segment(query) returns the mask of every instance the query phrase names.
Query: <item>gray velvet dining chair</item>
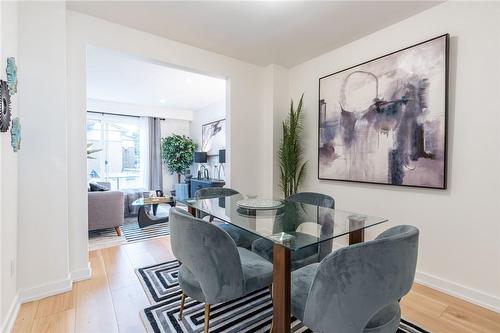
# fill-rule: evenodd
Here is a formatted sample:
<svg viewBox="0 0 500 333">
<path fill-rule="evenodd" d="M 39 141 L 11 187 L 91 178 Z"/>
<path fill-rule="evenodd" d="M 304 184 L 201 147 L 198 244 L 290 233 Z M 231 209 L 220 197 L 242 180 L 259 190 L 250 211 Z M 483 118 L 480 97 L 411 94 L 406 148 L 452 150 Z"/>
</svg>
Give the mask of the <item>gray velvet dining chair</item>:
<svg viewBox="0 0 500 333">
<path fill-rule="evenodd" d="M 382 233 L 374 240 L 345 247 L 330 254 L 319 263 L 312 264 L 292 272 L 291 281 L 291 310 L 293 315 L 315 332 L 332 333 L 393 333 L 397 331 L 401 316 L 399 300 L 408 293 L 413 283 L 416 267 L 419 232 L 417 228 L 407 225 L 401 225 L 389 229 Z"/>
<path fill-rule="evenodd" d="M 241 247 L 237 247 L 233 239 L 225 232 L 211 223 L 192 216 L 186 211 L 176 208 L 171 208 L 169 218 L 171 225 L 171 242 L 173 253 L 181 263 L 178 276 L 179 284 L 182 290 L 179 318 L 181 321 L 186 295 L 205 304 L 204 333 L 208 332 L 210 316 L 210 305 L 230 301 L 244 296 L 254 291 L 271 286 L 273 269 L 272 264 L 250 251 Z"/>
<path fill-rule="evenodd" d="M 294 270 L 312 263 L 316 263 L 320 261 L 333 250 L 333 240 L 327 240 L 327 241 L 307 247 L 291 253 L 291 260 L 292 270 Z M 301 203 L 327 208 L 335 208 L 335 201 L 333 197 L 324 194 L 312 192 L 299 192 L 288 197 L 286 200 Z M 317 236 L 323 232 L 331 231 L 333 227 L 333 222 L 330 216 L 326 215 L 319 223 L 304 223 L 304 225 L 299 225 L 296 232 Z M 267 239 L 259 238 L 254 241 L 251 247 L 252 251 L 271 262 L 273 259 L 273 243 Z M 311 225 L 316 224 L 316 229 Z"/>
<path fill-rule="evenodd" d="M 217 226 L 227 232 L 236 243 L 237 246 L 242 247 L 247 249 L 251 249 L 252 244 L 255 240 L 259 239 L 259 237 L 249 232 L 237 227 L 223 221 L 218 221 Z M 208 188 L 203 188 L 196 191 L 195 196 L 197 199 L 201 199 L 216 198 L 225 197 L 235 195 L 240 193 L 235 190 L 230 188 L 214 187 L 206 187 Z M 213 216 L 204 216 L 211 222 L 213 222 L 214 218 Z"/>
</svg>

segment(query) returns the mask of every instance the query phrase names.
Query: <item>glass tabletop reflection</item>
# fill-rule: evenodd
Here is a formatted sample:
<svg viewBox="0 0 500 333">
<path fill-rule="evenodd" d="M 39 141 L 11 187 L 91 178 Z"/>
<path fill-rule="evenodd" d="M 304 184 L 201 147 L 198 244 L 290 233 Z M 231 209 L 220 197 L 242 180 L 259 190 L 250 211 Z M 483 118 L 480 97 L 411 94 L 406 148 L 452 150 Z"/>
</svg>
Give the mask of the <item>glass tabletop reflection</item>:
<svg viewBox="0 0 500 333">
<path fill-rule="evenodd" d="M 268 206 L 264 208 L 253 208 L 247 197 L 238 194 L 230 196 L 200 199 L 192 198 L 178 201 L 196 210 L 209 215 L 288 248 L 294 251 L 376 225 L 388 221 L 386 218 L 329 208 L 287 200 L 278 200 L 270 201 Z M 256 204 L 263 207 L 268 201 L 257 198 Z"/>
</svg>

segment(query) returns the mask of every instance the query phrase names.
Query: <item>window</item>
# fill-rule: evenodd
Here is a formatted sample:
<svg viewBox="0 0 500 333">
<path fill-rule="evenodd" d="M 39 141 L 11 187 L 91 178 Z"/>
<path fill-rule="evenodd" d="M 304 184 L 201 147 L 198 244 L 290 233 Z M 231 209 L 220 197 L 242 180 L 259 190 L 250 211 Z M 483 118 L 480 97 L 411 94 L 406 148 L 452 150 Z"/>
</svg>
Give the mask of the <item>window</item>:
<svg viewBox="0 0 500 333">
<path fill-rule="evenodd" d="M 101 149 L 101 151 L 91 154 L 87 160 L 87 173 L 89 182 L 109 182 L 113 190 L 132 188 L 145 188 L 145 165 L 147 148 L 146 137 L 147 129 L 145 120 L 137 117 L 120 116 L 91 113 L 87 113 L 87 143 L 92 144 L 90 149 Z"/>
</svg>

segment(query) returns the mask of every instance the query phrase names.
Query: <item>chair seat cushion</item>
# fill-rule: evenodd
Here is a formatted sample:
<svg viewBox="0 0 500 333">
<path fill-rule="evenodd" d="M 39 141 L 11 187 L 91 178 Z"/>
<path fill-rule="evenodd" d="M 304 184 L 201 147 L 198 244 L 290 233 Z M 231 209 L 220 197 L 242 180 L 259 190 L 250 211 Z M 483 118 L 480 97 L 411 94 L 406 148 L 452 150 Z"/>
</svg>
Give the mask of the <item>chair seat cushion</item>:
<svg viewBox="0 0 500 333">
<path fill-rule="evenodd" d="M 304 316 L 304 312 L 309 291 L 318 267 L 320 263 L 315 263 L 304 267 L 292 272 L 291 277 L 291 310 L 293 315 L 300 320 L 303 320 Z"/>
<path fill-rule="evenodd" d="M 226 231 L 235 242 L 238 247 L 242 247 L 247 249 L 251 249 L 252 244 L 255 240 L 259 239 L 259 237 L 247 231 L 233 225 L 226 223 L 218 223 L 218 227 Z M 219 220 L 215 220 L 217 221 L 223 222 Z"/>
<path fill-rule="evenodd" d="M 268 286 L 272 284 L 272 280 L 273 266 L 270 262 L 262 258 L 258 255 L 244 248 L 238 247 L 238 251 L 240 255 L 242 265 L 242 269 L 245 281 L 245 292 L 248 293 Z"/>
<path fill-rule="evenodd" d="M 295 251 L 291 251 L 291 260 L 292 270 L 295 270 L 310 264 L 319 262 L 319 257 L 318 248 L 317 244 Z M 252 243 L 252 251 L 256 253 L 267 260 L 271 262 L 273 261 L 273 243 L 267 239 L 259 238 Z"/>
</svg>

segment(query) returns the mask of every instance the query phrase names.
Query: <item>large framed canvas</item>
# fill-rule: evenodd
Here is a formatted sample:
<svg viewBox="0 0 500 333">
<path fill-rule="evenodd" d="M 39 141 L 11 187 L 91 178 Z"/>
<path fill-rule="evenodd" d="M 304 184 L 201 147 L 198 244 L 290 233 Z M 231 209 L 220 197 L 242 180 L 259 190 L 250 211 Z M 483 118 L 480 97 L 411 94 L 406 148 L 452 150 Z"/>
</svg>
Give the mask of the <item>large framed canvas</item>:
<svg viewBox="0 0 500 333">
<path fill-rule="evenodd" d="M 205 152 L 210 156 L 214 155 L 218 155 L 220 149 L 225 149 L 226 145 L 226 123 L 225 119 L 222 119 L 202 125 L 202 151 Z"/>
<path fill-rule="evenodd" d="M 448 53 L 449 35 L 443 35 L 326 76 L 319 78 L 318 179 L 446 189 L 447 149 L 447 121 Z"/>
</svg>

